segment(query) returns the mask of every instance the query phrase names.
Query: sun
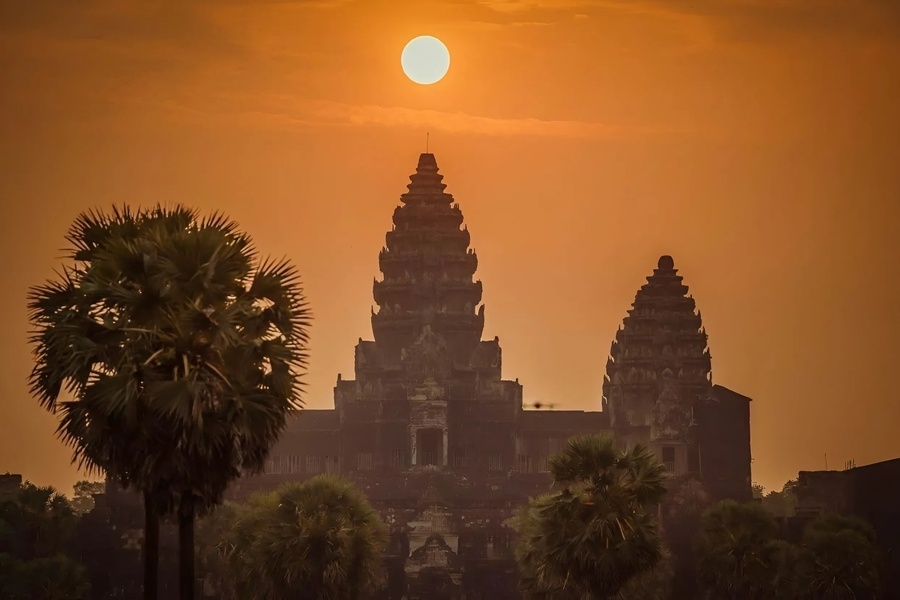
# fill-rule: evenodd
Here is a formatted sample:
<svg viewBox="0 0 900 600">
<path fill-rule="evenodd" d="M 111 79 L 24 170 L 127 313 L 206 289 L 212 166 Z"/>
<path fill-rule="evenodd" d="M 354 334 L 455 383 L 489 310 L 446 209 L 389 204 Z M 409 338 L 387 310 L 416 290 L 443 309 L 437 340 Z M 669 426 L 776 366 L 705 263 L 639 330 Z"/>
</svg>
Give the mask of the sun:
<svg viewBox="0 0 900 600">
<path fill-rule="evenodd" d="M 449 70 L 450 62 L 450 55 L 446 46 L 437 38 L 430 36 L 420 36 L 411 40 L 404 48 L 401 54 L 401 64 L 403 71 L 410 80 L 418 84 L 427 85 L 433 84 L 441 80 Z"/>
</svg>

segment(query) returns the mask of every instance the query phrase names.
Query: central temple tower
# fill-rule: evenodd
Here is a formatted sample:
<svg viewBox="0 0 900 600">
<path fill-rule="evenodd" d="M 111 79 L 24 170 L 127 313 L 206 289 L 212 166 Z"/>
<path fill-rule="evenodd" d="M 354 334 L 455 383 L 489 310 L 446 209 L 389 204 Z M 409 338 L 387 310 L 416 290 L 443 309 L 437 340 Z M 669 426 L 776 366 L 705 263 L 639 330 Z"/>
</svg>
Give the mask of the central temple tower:
<svg viewBox="0 0 900 600">
<path fill-rule="evenodd" d="M 472 279 L 478 264 L 460 208 L 447 191 L 433 154 L 421 154 L 414 174 L 393 215 L 393 226 L 378 257 L 383 280 L 374 282 L 373 293 L 378 309 L 372 313 L 373 342 L 360 340 L 356 348 L 355 381 L 338 380 L 335 390 L 335 404 L 342 428 L 341 470 L 397 470 L 485 469 L 499 471 L 515 467 L 515 424 L 522 405 L 520 384 L 501 380 L 501 352 L 498 340 L 481 341 L 484 324 L 481 282 Z"/>
<path fill-rule="evenodd" d="M 460 208 L 446 191 L 433 154 L 422 154 L 409 185 L 393 215 L 393 229 L 386 234 L 386 244 L 379 256 L 379 265 L 384 281 L 374 283 L 374 298 L 380 310 L 371 316 L 374 338 L 384 358 L 394 363 L 402 359 L 403 350 L 415 342 L 426 328 L 446 342 L 455 362 L 467 362 L 481 340 L 484 323 L 483 305 L 476 311 L 482 296 L 482 283 L 472 279 L 478 265 L 476 254 L 469 246 L 470 238 Z"/>
</svg>

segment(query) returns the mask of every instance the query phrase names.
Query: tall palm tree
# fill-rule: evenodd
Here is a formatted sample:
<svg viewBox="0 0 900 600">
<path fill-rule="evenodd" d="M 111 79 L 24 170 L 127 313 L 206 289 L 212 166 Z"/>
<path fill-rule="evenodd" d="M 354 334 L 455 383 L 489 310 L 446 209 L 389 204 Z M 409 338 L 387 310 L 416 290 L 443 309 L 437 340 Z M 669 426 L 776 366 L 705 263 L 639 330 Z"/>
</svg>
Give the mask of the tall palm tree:
<svg viewBox="0 0 900 600">
<path fill-rule="evenodd" d="M 382 580 L 382 553 L 387 541 L 387 529 L 362 492 L 346 481 L 334 476 L 320 475 L 300 484 L 290 483 L 269 494 L 256 497 L 237 511 L 231 528 L 219 545 L 226 561 L 231 567 L 231 586 L 237 598 L 269 600 L 360 600 L 373 596 Z"/>
<path fill-rule="evenodd" d="M 639 445 L 624 451 L 617 450 L 612 439 L 604 436 L 580 436 L 571 439 L 563 452 L 550 460 L 549 468 L 558 489 L 552 493 L 533 499 L 512 523 L 519 535 L 516 553 L 522 577 L 522 589 L 532 598 L 562 599 L 611 598 L 632 578 L 650 570 L 662 559 L 663 551 L 656 517 L 658 504 L 664 496 L 663 468 L 647 448 Z"/>
<path fill-rule="evenodd" d="M 270 447 L 284 428 L 287 412 L 301 407 L 299 376 L 307 361 L 309 314 L 296 270 L 286 261 L 260 260 L 248 236 L 232 221 L 218 214 L 201 219 L 196 211 L 178 206 L 143 210 L 113 209 L 112 213 L 89 212 L 79 215 L 67 234 L 69 263 L 55 280 L 32 289 L 28 298 L 36 360 L 30 387 L 44 407 L 61 415 L 58 433 L 74 450 L 73 460 L 90 469 L 104 471 L 115 483 L 142 491 L 145 504 L 145 598 L 155 598 L 159 514 L 176 513 L 179 521 L 181 598 L 194 597 L 193 521 L 197 513 L 219 502 L 228 484 L 243 472 L 261 470 Z"/>
</svg>

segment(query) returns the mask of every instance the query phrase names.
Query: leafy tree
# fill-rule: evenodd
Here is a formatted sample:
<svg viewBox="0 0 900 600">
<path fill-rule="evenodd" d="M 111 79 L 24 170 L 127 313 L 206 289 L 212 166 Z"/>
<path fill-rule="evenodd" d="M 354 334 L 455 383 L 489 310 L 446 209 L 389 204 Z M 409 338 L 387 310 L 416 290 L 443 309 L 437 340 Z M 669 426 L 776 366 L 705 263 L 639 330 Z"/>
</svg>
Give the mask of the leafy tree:
<svg viewBox="0 0 900 600">
<path fill-rule="evenodd" d="M 879 591 L 881 558 L 877 549 L 874 530 L 866 523 L 856 518 L 839 516 L 827 516 L 811 522 L 805 529 L 798 564 L 801 596 L 813 600 L 855 600 L 861 598 L 876 598 Z"/>
<path fill-rule="evenodd" d="M 758 483 L 752 483 L 752 497 L 755 499 L 761 499 L 765 497 L 766 493 L 765 487 Z"/>
<path fill-rule="evenodd" d="M 39 487 L 25 481 L 19 488 L 17 495 L 13 498 L 0 503 L 0 523 L 2 523 L 2 537 L 0 537 L 0 552 L 7 552 L 23 560 L 29 560 L 64 553 L 77 525 L 77 517 L 64 495 L 60 494 L 52 487 Z"/>
<path fill-rule="evenodd" d="M 85 514 L 93 509 L 95 501 L 92 495 L 104 493 L 105 487 L 105 483 L 101 481 L 90 481 L 85 480 L 77 482 L 74 486 L 71 504 L 77 514 Z"/>
<path fill-rule="evenodd" d="M 70 263 L 57 279 L 32 289 L 28 300 L 37 362 L 31 376 L 31 388 L 44 407 L 60 414 L 59 435 L 74 449 L 74 459 L 90 470 L 105 471 L 115 483 L 142 491 L 145 505 L 145 598 L 157 597 L 158 514 L 176 514 L 179 522 L 181 598 L 192 598 L 194 586 L 193 526 L 195 515 L 219 502 L 228 484 L 243 472 L 261 470 L 270 447 L 283 429 L 287 412 L 300 406 L 298 373 L 305 365 L 309 315 L 295 269 L 285 261 L 260 261 L 249 237 L 221 214 L 202 219 L 195 211 L 180 206 L 145 210 L 114 209 L 110 215 L 94 212 L 79 214 L 68 234 Z M 72 400 L 59 400 L 63 389 Z"/>
<path fill-rule="evenodd" d="M 778 527 L 773 515 L 757 504 L 741 504 L 731 501 L 723 501 L 706 511 L 703 516 L 696 546 L 699 560 L 699 577 L 710 595 L 718 600 L 742 600 L 746 598 L 775 598 L 778 587 L 784 585 L 778 581 L 783 558 L 788 550 L 783 543 L 777 539 Z"/>
<path fill-rule="evenodd" d="M 563 452 L 550 460 L 550 469 L 558 490 L 536 498 L 519 513 L 513 524 L 519 536 L 516 552 L 522 578 L 522 589 L 532 598 L 562 599 L 613 598 L 630 580 L 654 568 L 664 556 L 656 517 L 658 504 L 664 496 L 663 468 L 646 447 L 635 446 L 625 451 L 617 450 L 612 438 L 599 436 L 580 436 L 571 439 Z"/>
<path fill-rule="evenodd" d="M 84 567 L 66 555 L 78 518 L 66 498 L 50 487 L 37 487 L 27 482 L 20 487 L 17 495 L 0 503 L 0 597 L 11 600 L 79 600 L 87 597 L 89 586 Z"/>
<path fill-rule="evenodd" d="M 305 600 L 358 600 L 372 596 L 382 580 L 382 553 L 387 541 L 387 529 L 362 493 L 348 482 L 330 475 L 321 475 L 302 483 L 290 483 L 269 494 L 254 497 L 247 504 L 238 506 L 228 505 L 212 515 L 209 531 L 222 535 L 215 547 L 217 556 L 209 557 L 221 577 L 220 590 L 226 598 L 272 600 L 292 599 Z"/>
<path fill-rule="evenodd" d="M 790 517 L 794 516 L 797 503 L 796 490 L 797 480 L 791 480 L 786 482 L 781 491 L 772 491 L 762 497 L 762 506 L 768 510 L 777 517 Z"/>
</svg>

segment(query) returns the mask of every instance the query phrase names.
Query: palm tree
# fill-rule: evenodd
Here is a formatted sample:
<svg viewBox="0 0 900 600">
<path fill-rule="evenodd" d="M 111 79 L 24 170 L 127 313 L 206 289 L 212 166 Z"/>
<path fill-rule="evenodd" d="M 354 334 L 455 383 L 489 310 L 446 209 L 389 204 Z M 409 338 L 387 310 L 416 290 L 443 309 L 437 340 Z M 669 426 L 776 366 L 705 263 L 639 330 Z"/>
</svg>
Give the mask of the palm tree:
<svg viewBox="0 0 900 600">
<path fill-rule="evenodd" d="M 709 509 L 703 515 L 696 546 L 699 562 L 699 577 L 709 593 L 718 598 L 736 600 L 746 598 L 777 598 L 777 588 L 787 584 L 778 580 L 784 573 L 783 562 L 790 552 L 788 545 L 777 539 L 778 526 L 773 515 L 757 503 L 740 504 L 733 501 L 723 501 Z"/>
<path fill-rule="evenodd" d="M 647 448 L 639 445 L 624 451 L 617 450 L 612 438 L 599 436 L 580 436 L 571 439 L 563 452 L 550 460 L 550 471 L 559 489 L 549 494 L 533 499 L 512 522 L 519 535 L 516 554 L 522 577 L 522 589 L 532 598 L 562 599 L 613 598 L 629 580 L 656 567 L 664 555 L 656 516 L 658 504 L 664 496 L 663 468 Z"/>
<path fill-rule="evenodd" d="M 219 503 L 228 484 L 244 472 L 261 470 L 270 448 L 284 427 L 288 411 L 301 407 L 299 373 L 306 366 L 309 314 L 296 271 L 287 261 L 260 261 L 249 237 L 233 222 L 218 214 L 203 219 L 193 210 L 178 206 L 145 210 L 114 209 L 111 214 L 88 212 L 78 216 L 67 235 L 70 262 L 57 279 L 32 289 L 28 298 L 36 360 L 30 387 L 44 407 L 61 415 L 58 433 L 73 449 L 73 460 L 90 470 L 103 471 L 117 484 L 143 492 L 146 512 L 145 547 L 145 598 L 155 598 L 158 543 L 158 515 L 176 513 L 179 521 L 181 598 L 194 597 L 193 521 L 197 513 Z"/>
<path fill-rule="evenodd" d="M 346 481 L 334 476 L 320 475 L 300 484 L 290 483 L 269 494 L 255 497 L 247 504 L 238 508 L 231 527 L 217 546 L 229 567 L 230 587 L 235 598 L 270 600 L 296 599 L 303 600 L 359 600 L 370 597 L 382 582 L 382 553 L 387 541 L 387 529 L 362 492 Z"/>
<path fill-rule="evenodd" d="M 880 588 L 880 576 L 881 558 L 877 549 L 874 530 L 867 523 L 855 518 L 834 515 L 817 519 L 809 524 L 804 532 L 802 547 L 799 558 L 800 588 L 803 595 L 812 600 L 854 600 L 858 598 L 876 598 Z"/>
</svg>

